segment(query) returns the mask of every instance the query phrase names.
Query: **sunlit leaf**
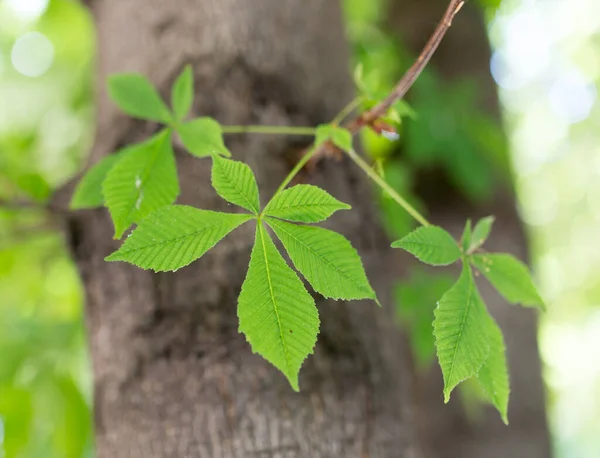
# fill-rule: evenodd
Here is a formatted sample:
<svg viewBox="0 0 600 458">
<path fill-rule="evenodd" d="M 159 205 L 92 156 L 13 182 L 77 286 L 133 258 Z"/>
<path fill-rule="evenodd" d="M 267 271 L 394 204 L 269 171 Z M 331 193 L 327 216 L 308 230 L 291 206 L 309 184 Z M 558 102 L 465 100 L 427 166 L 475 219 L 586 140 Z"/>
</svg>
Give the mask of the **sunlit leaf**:
<svg viewBox="0 0 600 458">
<path fill-rule="evenodd" d="M 445 402 L 449 401 L 452 390 L 461 382 L 476 375 L 485 362 L 490 350 L 486 329 L 487 311 L 474 283 L 470 266 L 465 264 L 458 281 L 441 299 L 434 313 L 435 319 L 433 324 L 436 343 L 436 349 L 444 380 L 444 394 Z"/>
<path fill-rule="evenodd" d="M 457 261 L 461 256 L 461 252 L 456 242 L 448 232 L 441 228 L 436 226 L 428 226 L 424 227 L 420 227 L 403 238 L 393 243 L 392 247 L 406 250 L 425 263 L 438 266 L 451 264 Z"/>
<path fill-rule="evenodd" d="M 274 197 L 267 205 L 264 211 L 266 215 L 275 217 L 291 221 L 309 223 L 319 222 L 328 218 L 335 212 L 339 210 L 350 209 L 350 206 L 337 200 L 324 190 L 316 186 L 308 185 L 296 185 L 283 191 Z"/>
<path fill-rule="evenodd" d="M 104 197 L 115 226 L 115 238 L 120 238 L 126 229 L 130 227 L 134 222 L 138 222 L 153 211 L 173 203 L 179 194 L 179 187 L 174 155 L 171 145 L 169 131 L 165 130 L 145 142 L 131 147 L 125 157 L 112 167 L 102 185 Z"/>
<path fill-rule="evenodd" d="M 291 268 L 286 263 L 261 224 L 258 224 L 248 272 L 242 288 L 238 303 L 239 329 L 244 333 L 254 352 L 259 354 L 284 373 L 295 392 L 299 390 L 298 375 L 302 363 L 313 350 L 319 330 L 319 318 L 312 296 L 307 292 L 302 282 Z"/>
<path fill-rule="evenodd" d="M 211 118 L 205 117 L 201 117 L 190 121 L 177 126 L 177 132 L 183 144 L 188 151 L 195 156 L 202 157 L 218 155 L 231 156 L 231 154 L 224 143 L 222 129 L 219 123 Z"/>
<path fill-rule="evenodd" d="M 172 92 L 171 101 L 174 114 L 177 121 L 180 121 L 186 117 L 192 107 L 194 92 L 194 77 L 192 67 L 188 64 L 178 77 L 173 85 Z"/>
<path fill-rule="evenodd" d="M 348 240 L 338 233 L 318 227 L 298 225 L 274 219 L 267 219 L 268 223 L 282 242 L 296 268 L 301 272 L 315 290 L 325 297 L 350 300 L 368 298 L 377 301 L 376 295 L 369 283 L 360 257 Z"/>
<path fill-rule="evenodd" d="M 102 184 L 107 175 L 110 170 L 117 162 L 121 158 L 129 151 L 125 149 L 116 154 L 112 154 L 103 158 L 88 170 L 78 184 L 71 201 L 70 206 L 73 210 L 101 207 L 104 203 L 104 198 L 102 190 Z"/>
<path fill-rule="evenodd" d="M 510 303 L 531 307 L 538 307 L 545 310 L 545 305 L 536 288 L 526 265 L 511 255 L 507 254 L 495 254 L 476 254 L 471 257 L 473 263 L 477 268 L 490 282 L 501 295 Z"/>
<path fill-rule="evenodd" d="M 249 166 L 242 162 L 227 159 L 217 155 L 213 157 L 212 176 L 212 185 L 220 196 L 227 201 L 240 206 L 256 214 L 260 213 L 260 204 L 258 187 L 253 173 Z"/>
<path fill-rule="evenodd" d="M 204 254 L 224 237 L 243 223 L 252 219 L 252 215 L 223 213 L 197 209 L 192 207 L 180 205 L 175 205 L 160 209 L 144 219 L 125 241 L 119 250 L 107 257 L 106 261 L 125 261 L 145 269 L 151 269 L 155 271 L 175 271 L 193 262 Z"/>
<path fill-rule="evenodd" d="M 108 77 L 108 93 L 112 100 L 127 114 L 133 117 L 157 121 L 165 123 L 169 123 L 171 119 L 170 111 L 153 86 L 144 76 L 135 73 L 127 74 L 114 74 Z"/>
</svg>

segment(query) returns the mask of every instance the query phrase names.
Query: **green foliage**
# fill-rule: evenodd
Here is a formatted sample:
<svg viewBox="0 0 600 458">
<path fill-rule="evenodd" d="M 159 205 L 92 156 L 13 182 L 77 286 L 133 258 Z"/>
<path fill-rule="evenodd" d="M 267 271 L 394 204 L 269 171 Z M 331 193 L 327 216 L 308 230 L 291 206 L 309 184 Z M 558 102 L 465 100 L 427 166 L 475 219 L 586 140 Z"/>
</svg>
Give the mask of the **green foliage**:
<svg viewBox="0 0 600 458">
<path fill-rule="evenodd" d="M 299 370 L 303 362 L 312 351 L 316 342 L 320 324 L 314 300 L 306 290 L 302 282 L 281 256 L 260 222 L 257 227 L 256 236 L 246 279 L 243 284 L 238 303 L 239 329 L 244 333 L 254 352 L 258 353 L 285 374 L 294 390 L 299 391 L 298 376 Z"/>
<path fill-rule="evenodd" d="M 177 132 L 183 144 L 190 153 L 197 157 L 202 157 L 218 155 L 231 156 L 231 154 L 224 143 L 221 125 L 212 119 L 207 117 L 201 117 L 177 126 Z"/>
<path fill-rule="evenodd" d="M 115 238 L 120 238 L 133 222 L 138 222 L 152 212 L 160 208 L 173 203 L 179 194 L 179 188 L 174 155 L 170 142 L 170 131 L 165 130 L 147 141 L 132 147 L 128 151 L 123 153 L 124 157 L 113 166 L 108 173 L 102 187 L 105 200 L 115 226 Z"/>
<path fill-rule="evenodd" d="M 318 187 L 310 185 L 296 185 L 279 193 L 269 202 L 264 211 L 266 215 L 290 221 L 308 223 L 313 223 L 320 222 L 328 218 L 335 212 L 339 210 L 346 210 L 351 208 L 350 206 L 337 200 L 325 191 Z"/>
<path fill-rule="evenodd" d="M 315 145 L 317 146 L 330 139 L 334 145 L 345 151 L 352 149 L 352 135 L 347 129 L 329 124 L 325 125 L 321 125 L 316 128 L 316 136 Z"/>
<path fill-rule="evenodd" d="M 241 162 L 223 158 L 217 155 L 213 157 L 212 176 L 212 185 L 220 196 L 227 201 L 240 206 L 257 215 L 260 211 L 260 203 L 258 187 L 253 173 L 249 166 Z"/>
<path fill-rule="evenodd" d="M 318 227 L 298 225 L 274 219 L 268 219 L 267 222 L 282 242 L 294 265 L 303 275 L 317 292 L 326 297 L 348 300 L 369 298 L 377 301 L 376 295 L 370 285 L 365 273 L 360 257 L 347 239 L 335 232 Z"/>
<path fill-rule="evenodd" d="M 192 106 L 194 93 L 194 78 L 192 69 L 190 65 L 187 65 L 176 80 L 172 88 L 171 102 L 174 115 L 175 121 L 179 122 L 187 116 Z"/>
<path fill-rule="evenodd" d="M 488 216 L 490 217 L 483 218 L 477 223 L 473 231 L 472 238 L 469 244 L 468 251 L 472 252 L 476 250 L 484 244 L 488 237 L 491 231 L 493 223 L 495 219 L 493 216 Z"/>
<path fill-rule="evenodd" d="M 166 123 L 170 123 L 172 119 L 171 113 L 160 96 L 147 78 L 139 74 L 117 74 L 109 77 L 108 82 L 108 92 L 112 100 L 116 104 L 127 114 L 133 117 Z"/>
<path fill-rule="evenodd" d="M 89 169 L 77 186 L 71 201 L 70 206 L 73 210 L 101 207 L 104 203 L 104 198 L 102 190 L 102 184 L 108 173 L 121 157 L 120 153 L 116 153 L 105 157 Z"/>
<path fill-rule="evenodd" d="M 477 377 L 479 383 L 489 400 L 496 408 L 499 412 L 504 423 L 508 425 L 508 420 L 507 413 L 510 389 L 505 351 L 504 339 L 501 330 L 492 317 L 488 315 L 484 328 L 487 336 L 490 347 L 489 355 L 486 361 L 479 371 Z"/>
<path fill-rule="evenodd" d="M 458 245 L 449 233 L 437 226 L 428 226 L 426 227 L 420 227 L 403 238 L 393 243 L 392 247 L 406 250 L 425 263 L 436 266 L 448 265 L 457 261 L 461 256 L 461 252 Z"/>
<path fill-rule="evenodd" d="M 545 309 L 545 305 L 538 293 L 527 267 L 520 261 L 508 254 L 476 254 L 471 258 L 473 263 L 477 268 L 490 282 L 507 301 L 514 304 L 521 304 L 525 306 Z"/>
<path fill-rule="evenodd" d="M 73 208 L 87 208 L 105 204 L 110 211 L 118 238 L 134 223 L 138 225 L 117 251 L 107 257 L 106 261 L 123 261 L 153 271 L 175 271 L 197 260 L 237 227 L 253 219 L 258 221 L 247 275 L 238 300 L 239 327 L 254 350 L 284 373 L 294 390 L 299 390 L 298 376 L 301 365 L 314 348 L 320 324 L 314 301 L 297 274 L 289 267 L 267 232 L 268 225 L 279 239 L 293 264 L 317 293 L 328 298 L 345 300 L 372 299 L 378 303 L 358 253 L 343 235 L 319 227 L 294 223 L 316 223 L 350 207 L 316 186 L 300 185 L 284 189 L 304 163 L 295 167 L 262 211 L 256 178 L 248 165 L 223 157 L 231 155 L 224 144 L 222 127 L 213 119 L 204 117 L 182 123 L 193 103 L 193 75 L 188 66 L 177 79 L 172 89 L 173 114 L 165 115 L 162 101 L 146 79 L 131 74 L 111 78 L 110 89 L 113 98 L 129 114 L 173 124 L 145 142 L 127 148 L 103 160 L 90 169 L 77 188 L 72 204 Z M 400 205 L 425 224 L 391 245 L 409 252 L 425 263 L 436 266 L 449 265 L 462 259 L 463 267 L 458 281 L 451 287 L 448 277 L 424 275 L 416 278 L 414 287 L 400 287 L 397 293 L 404 305 L 398 311 L 400 319 L 412 323 L 411 340 L 422 346 L 418 354 L 423 364 L 436 349 L 444 380 L 444 396 L 447 403 L 453 389 L 465 379 L 477 379 L 487 397 L 506 422 L 509 387 L 502 333 L 489 314 L 475 284 L 471 269 L 472 262 L 508 300 L 526 305 L 542 304 L 525 266 L 509 255 L 474 254 L 485 242 L 491 230 L 493 217 L 484 218 L 473 228 L 468 220 L 460 244 L 442 228 L 431 225 L 370 168 L 352 154 L 352 133 L 334 123 L 315 128 L 315 146 L 328 140 L 345 152 Z M 171 143 L 171 129 L 175 129 L 187 150 L 196 157 L 212 157 L 211 184 L 221 198 L 250 212 L 246 214 L 217 212 L 173 204 L 179 192 L 174 154 Z M 413 114 L 407 105 L 398 104 L 372 127 L 381 132 L 388 130 L 387 121 L 399 124 L 401 117 Z M 359 82 L 365 93 L 363 104 L 377 104 L 378 91 L 370 87 L 374 80 L 364 79 Z M 433 316 L 433 336 L 430 325 Z"/>
<path fill-rule="evenodd" d="M 437 353 L 444 379 L 444 394 L 445 402 L 449 401 L 451 391 L 462 381 L 477 375 L 480 369 L 485 363 L 490 351 L 490 346 L 486 333 L 486 308 L 476 288 L 469 265 L 465 264 L 459 279 L 455 285 L 442 297 L 435 311 L 434 332 Z"/>
<path fill-rule="evenodd" d="M 252 215 L 240 214 L 230 214 L 196 209 L 188 206 L 174 205 L 154 212 L 148 218 L 144 219 L 126 240 L 119 250 L 106 258 L 107 261 L 126 261 L 144 269 L 151 269 L 155 271 L 175 271 L 191 263 L 200 257 L 233 230 L 242 224 L 252 219 Z"/>
</svg>

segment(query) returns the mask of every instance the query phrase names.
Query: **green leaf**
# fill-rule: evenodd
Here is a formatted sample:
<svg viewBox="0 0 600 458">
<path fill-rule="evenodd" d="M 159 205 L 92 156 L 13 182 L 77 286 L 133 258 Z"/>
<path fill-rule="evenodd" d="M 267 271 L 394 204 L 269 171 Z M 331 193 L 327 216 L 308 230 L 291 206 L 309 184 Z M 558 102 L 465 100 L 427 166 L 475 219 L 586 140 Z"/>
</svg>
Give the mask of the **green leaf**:
<svg viewBox="0 0 600 458">
<path fill-rule="evenodd" d="M 229 157 L 231 154 L 225 145 L 220 124 L 212 118 L 201 117 L 177 126 L 177 132 L 185 148 L 193 155 L 199 157 L 213 156 L 221 154 Z"/>
<path fill-rule="evenodd" d="M 337 200 L 324 190 L 316 186 L 308 185 L 296 185 L 283 191 L 275 196 L 267 205 L 264 211 L 266 215 L 292 221 L 308 223 L 319 222 L 328 218 L 334 213 L 339 210 L 351 209 L 350 206 Z"/>
<path fill-rule="evenodd" d="M 404 249 L 412 254 L 423 262 L 432 265 L 439 266 L 451 264 L 461 258 L 461 252 L 456 242 L 448 232 L 441 228 L 436 226 L 427 226 L 425 227 L 420 227 L 403 238 L 393 243 L 391 247 Z"/>
<path fill-rule="evenodd" d="M 470 266 L 465 263 L 460 277 L 456 284 L 442 297 L 434 313 L 435 319 L 433 324 L 436 343 L 436 349 L 444 380 L 444 394 L 445 402 L 449 401 L 451 392 L 460 382 L 476 375 L 487 359 L 489 352 L 489 345 L 486 332 L 486 325 L 487 311 L 474 283 Z"/>
<path fill-rule="evenodd" d="M 347 129 L 331 125 L 321 125 L 316 128 L 316 138 L 315 143 L 317 147 L 324 142 L 331 139 L 332 143 L 344 151 L 352 150 L 353 146 L 352 135 Z"/>
<path fill-rule="evenodd" d="M 501 330 L 492 317 L 488 313 L 486 323 L 486 331 L 490 348 L 489 356 L 477 375 L 477 379 L 484 392 L 490 401 L 496 408 L 499 412 L 504 423 L 508 425 L 508 419 L 507 415 L 510 387 L 505 350 L 504 338 Z"/>
<path fill-rule="evenodd" d="M 461 246 L 464 253 L 468 252 L 471 245 L 472 237 L 472 224 L 470 219 L 467 219 L 463 233 L 461 239 Z"/>
<path fill-rule="evenodd" d="M 315 290 L 322 295 L 330 298 L 347 300 L 368 298 L 377 301 L 376 295 L 369 283 L 359 255 L 346 238 L 336 232 L 313 226 L 302 226 L 270 218 L 266 221 L 282 242 L 296 268 L 301 272 Z"/>
<path fill-rule="evenodd" d="M 240 206 L 256 214 L 260 213 L 260 204 L 258 187 L 253 173 L 249 166 L 241 162 L 227 159 L 217 155 L 213 156 L 212 177 L 212 185 L 220 196 L 227 201 Z"/>
<path fill-rule="evenodd" d="M 75 190 L 69 207 L 74 210 L 85 209 L 100 207 L 104 204 L 104 197 L 102 191 L 102 184 L 108 173 L 117 162 L 127 152 L 127 148 L 118 153 L 107 156 L 102 159 L 90 168 L 85 174 L 78 184 Z"/>
<path fill-rule="evenodd" d="M 108 92 L 110 97 L 121 109 L 125 113 L 133 117 L 157 121 L 167 123 L 171 123 L 171 115 L 169 110 L 151 83 L 143 75 L 130 73 L 110 75 L 108 79 Z"/>
<path fill-rule="evenodd" d="M 194 92 L 194 78 L 192 69 L 190 65 L 187 65 L 177 79 L 172 88 L 172 94 L 171 98 L 173 110 L 176 121 L 180 121 L 186 117 L 192 107 Z"/>
<path fill-rule="evenodd" d="M 303 362 L 312 351 L 316 342 L 320 323 L 314 300 L 294 271 L 288 266 L 261 224 L 258 224 L 248 272 L 242 287 L 238 302 L 239 330 L 244 333 L 254 352 L 259 354 L 285 374 L 294 390 L 299 391 L 298 378 L 299 370 Z"/>
<path fill-rule="evenodd" d="M 527 266 L 513 256 L 506 254 L 476 254 L 471 257 L 472 262 L 477 268 L 490 282 L 501 295 L 510 303 L 531 307 L 538 307 L 544 310 L 545 305 L 538 292 L 533 282 Z"/>
<path fill-rule="evenodd" d="M 199 258 L 237 227 L 253 218 L 251 215 L 223 213 L 197 209 L 192 207 L 180 205 L 174 205 L 157 210 L 144 219 L 125 241 L 119 250 L 107 257 L 106 261 L 125 261 L 145 269 L 151 269 L 155 271 L 175 271 L 191 263 Z"/>
<path fill-rule="evenodd" d="M 133 222 L 138 222 L 153 211 L 173 203 L 179 194 L 179 187 L 174 154 L 171 146 L 169 130 L 165 130 L 145 142 L 131 147 L 126 156 L 112 167 L 102 185 L 104 197 L 115 226 L 115 238 L 120 238 Z"/>
<path fill-rule="evenodd" d="M 474 229 L 471 243 L 470 244 L 469 251 L 472 252 L 474 251 L 484 244 L 488 237 L 490 233 L 495 219 L 492 215 L 479 220 Z"/>
</svg>

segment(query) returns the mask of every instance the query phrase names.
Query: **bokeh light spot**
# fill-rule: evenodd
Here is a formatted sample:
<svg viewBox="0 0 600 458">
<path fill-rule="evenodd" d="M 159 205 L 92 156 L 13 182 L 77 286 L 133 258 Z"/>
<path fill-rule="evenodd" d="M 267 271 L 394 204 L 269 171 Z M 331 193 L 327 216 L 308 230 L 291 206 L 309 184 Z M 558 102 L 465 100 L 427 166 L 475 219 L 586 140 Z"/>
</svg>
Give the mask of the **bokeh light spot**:
<svg viewBox="0 0 600 458">
<path fill-rule="evenodd" d="M 55 53 L 53 45 L 46 36 L 38 32 L 30 32 L 20 37 L 15 43 L 12 49 L 11 60 L 15 69 L 22 74 L 29 77 L 37 77 L 41 76 L 47 72 L 53 63 Z"/>
</svg>

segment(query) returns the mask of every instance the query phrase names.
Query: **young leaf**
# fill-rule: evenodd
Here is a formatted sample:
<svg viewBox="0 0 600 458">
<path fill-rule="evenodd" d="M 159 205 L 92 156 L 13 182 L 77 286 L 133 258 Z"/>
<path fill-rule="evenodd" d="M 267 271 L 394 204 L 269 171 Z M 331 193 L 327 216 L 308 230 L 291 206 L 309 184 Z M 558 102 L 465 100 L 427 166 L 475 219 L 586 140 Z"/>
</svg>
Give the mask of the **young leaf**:
<svg viewBox="0 0 600 458">
<path fill-rule="evenodd" d="M 444 380 L 444 394 L 445 402 L 449 401 L 451 391 L 462 381 L 476 375 L 488 357 L 489 351 L 489 345 L 485 328 L 487 315 L 487 311 L 474 283 L 470 266 L 466 263 L 456 284 L 444 294 L 435 310 L 435 319 L 433 323 L 437 354 Z"/>
<path fill-rule="evenodd" d="M 319 125 L 316 130 L 316 136 L 315 145 L 317 146 L 330 139 L 331 139 L 332 143 L 344 151 L 352 150 L 352 134 L 346 129 L 331 125 Z"/>
<path fill-rule="evenodd" d="M 215 156 L 221 154 L 228 157 L 232 155 L 225 145 L 223 140 L 222 129 L 219 123 L 211 118 L 205 117 L 201 117 L 177 126 L 177 132 L 185 148 L 192 154 L 197 157 Z"/>
<path fill-rule="evenodd" d="M 436 226 L 427 226 L 425 227 L 420 227 L 403 238 L 393 243 L 391 247 L 404 249 L 412 254 L 423 262 L 432 265 L 439 266 L 451 264 L 461 258 L 461 252 L 456 242 L 448 232 L 441 228 Z"/>
<path fill-rule="evenodd" d="M 486 322 L 486 330 L 490 347 L 489 355 L 486 361 L 479 371 L 477 378 L 481 387 L 490 401 L 496 408 L 499 412 L 504 423 L 508 425 L 507 413 L 510 389 L 504 341 L 502 332 L 492 317 L 488 315 Z"/>
<path fill-rule="evenodd" d="M 126 229 L 133 223 L 139 221 L 152 212 L 162 207 L 172 204 L 179 194 L 179 187 L 174 154 L 171 146 L 169 130 L 165 130 L 145 142 L 131 147 L 128 152 L 108 173 L 102 185 L 104 197 L 115 226 L 115 238 L 120 238 Z"/>
<path fill-rule="evenodd" d="M 283 191 L 274 197 L 267 205 L 264 211 L 266 215 L 291 221 L 309 223 L 319 222 L 328 218 L 335 212 L 339 210 L 350 209 L 349 205 L 339 201 L 322 189 L 316 186 L 308 185 L 296 185 Z"/>
<path fill-rule="evenodd" d="M 171 115 L 169 110 L 150 82 L 143 76 L 139 74 L 129 74 L 118 74 L 109 76 L 108 81 L 108 92 L 110 97 L 121 109 L 125 113 L 133 117 L 168 123 L 171 121 Z"/>
<path fill-rule="evenodd" d="M 227 201 L 240 206 L 256 214 L 260 213 L 260 204 L 258 187 L 253 173 L 249 166 L 241 162 L 227 159 L 217 155 L 213 156 L 212 177 L 212 185 L 220 196 Z"/>
<path fill-rule="evenodd" d="M 125 261 L 145 269 L 151 269 L 155 271 L 174 271 L 188 265 L 199 258 L 237 227 L 253 218 L 251 215 L 223 213 L 197 209 L 192 207 L 180 205 L 174 205 L 157 210 L 144 219 L 125 241 L 119 250 L 107 257 L 106 261 Z"/>
<path fill-rule="evenodd" d="M 472 239 L 469 249 L 470 253 L 474 251 L 484 244 L 488 237 L 491 231 L 492 226 L 495 219 L 492 215 L 479 220 L 475 227 L 473 232 Z"/>
<path fill-rule="evenodd" d="M 110 170 L 127 151 L 127 148 L 118 153 L 107 156 L 102 159 L 89 169 L 78 184 L 76 188 L 69 207 L 74 210 L 94 208 L 103 206 L 104 198 L 102 192 L 102 184 L 107 175 Z"/>
<path fill-rule="evenodd" d="M 193 102 L 194 88 L 193 72 L 191 66 L 187 65 L 174 83 L 172 90 L 171 102 L 176 121 L 180 121 L 186 117 L 190 110 Z"/>
<path fill-rule="evenodd" d="M 507 254 L 476 254 L 471 257 L 472 262 L 477 268 L 506 300 L 511 303 L 531 307 L 538 307 L 544 310 L 546 306 L 538 293 L 528 269 L 523 263 L 512 256 Z"/>
<path fill-rule="evenodd" d="M 469 218 L 466 222 L 461 239 L 461 246 L 464 253 L 468 252 L 471 245 L 472 237 L 472 224 L 470 219 Z"/>
<path fill-rule="evenodd" d="M 322 295 L 330 298 L 347 300 L 368 298 L 377 301 L 376 295 L 368 281 L 360 257 L 348 240 L 338 233 L 314 226 L 302 226 L 270 218 L 266 221 L 282 242 L 296 268 L 301 272 L 315 290 Z"/>
<path fill-rule="evenodd" d="M 248 273 L 242 287 L 238 302 L 239 330 L 244 333 L 254 352 L 259 354 L 285 374 L 294 390 L 298 392 L 298 373 L 303 362 L 312 351 L 316 342 L 320 322 L 314 300 L 296 274 L 286 263 L 260 222 L 257 226 L 255 243 L 252 251 Z"/>
</svg>

